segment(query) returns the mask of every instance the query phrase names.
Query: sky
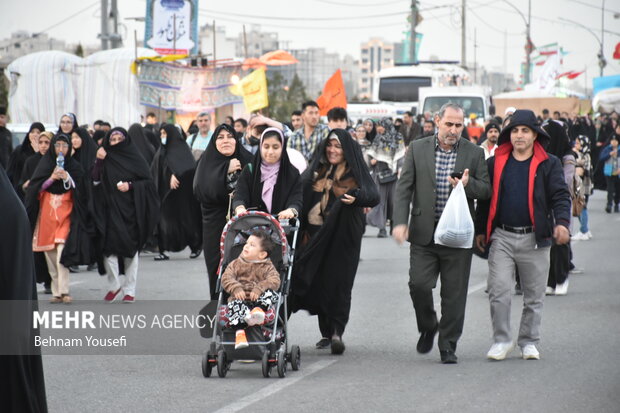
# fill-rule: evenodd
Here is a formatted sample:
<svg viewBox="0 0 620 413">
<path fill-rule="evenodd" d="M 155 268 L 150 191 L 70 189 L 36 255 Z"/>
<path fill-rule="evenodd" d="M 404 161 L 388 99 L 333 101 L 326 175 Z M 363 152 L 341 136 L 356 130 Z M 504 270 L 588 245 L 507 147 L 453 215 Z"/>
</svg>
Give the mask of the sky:
<svg viewBox="0 0 620 413">
<path fill-rule="evenodd" d="M 407 0 L 303 0 L 299 1 L 253 0 L 211 1 L 199 0 L 199 26 L 215 20 L 217 25 L 226 27 L 228 37 L 236 37 L 243 25 L 259 24 L 263 31 L 277 32 L 281 41 L 287 41 L 290 48 L 323 47 L 329 51 L 360 58 L 360 44 L 372 37 L 379 37 L 392 42 L 401 41 L 407 28 L 407 15 L 411 2 Z M 535 46 L 558 42 L 568 54 L 563 61 L 563 71 L 586 71 L 587 78 L 583 75 L 572 81 L 582 86 L 587 82 L 591 90 L 591 79 L 599 75 L 597 55 L 601 36 L 601 6 L 604 1 L 606 6 L 605 18 L 604 53 L 608 63 L 604 75 L 620 74 L 620 61 L 612 58 L 616 44 L 620 43 L 620 17 L 620 0 L 531 0 L 531 37 Z M 517 75 L 524 60 L 525 24 L 517 9 L 527 16 L 528 0 L 480 0 L 466 0 L 467 61 L 473 63 L 475 50 L 477 64 L 488 69 L 497 69 Z M 0 15 L 0 39 L 8 38 L 13 31 L 45 32 L 69 43 L 98 44 L 97 35 L 100 29 L 100 0 L 38 0 L 16 1 L 3 0 L 2 11 Z M 461 60 L 461 42 L 460 13 L 462 0 L 420 0 L 419 7 L 423 20 L 416 29 L 424 35 L 419 53 L 420 61 L 435 56 L 443 60 Z M 138 39 L 144 38 L 144 23 L 127 18 L 145 16 L 146 0 L 118 0 L 122 35 L 126 46 L 133 47 L 134 30 L 138 30 Z M 578 25 L 565 20 L 577 22 L 593 31 L 594 35 Z M 474 36 L 478 45 L 474 49 Z"/>
</svg>

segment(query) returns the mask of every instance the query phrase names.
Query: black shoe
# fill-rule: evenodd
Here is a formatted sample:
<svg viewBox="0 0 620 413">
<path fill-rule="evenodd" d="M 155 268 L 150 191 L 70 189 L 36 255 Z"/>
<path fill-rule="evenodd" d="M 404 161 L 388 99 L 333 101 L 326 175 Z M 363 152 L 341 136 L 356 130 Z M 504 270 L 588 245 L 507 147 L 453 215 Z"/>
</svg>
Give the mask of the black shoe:
<svg viewBox="0 0 620 413">
<path fill-rule="evenodd" d="M 153 258 L 155 259 L 153 260 L 158 261 L 169 260 L 169 256 L 163 253 L 161 253 Z"/>
<path fill-rule="evenodd" d="M 341 338 L 341 337 L 335 335 L 335 336 L 332 337 L 331 342 L 331 353 L 335 355 L 342 355 L 345 350 L 345 346 Z"/>
<path fill-rule="evenodd" d="M 202 249 L 199 249 L 195 251 L 192 251 L 190 255 L 190 259 L 194 259 L 200 256 L 202 251 Z"/>
<path fill-rule="evenodd" d="M 606 214 L 607 213 L 611 213 L 612 208 L 611 204 L 608 204 L 605 209 Z"/>
<path fill-rule="evenodd" d="M 515 286 L 515 295 L 523 295 L 523 292 L 520 283 L 516 283 Z"/>
<path fill-rule="evenodd" d="M 325 349 L 331 346 L 331 339 L 327 338 L 322 338 L 316 344 L 316 348 L 319 349 Z"/>
<path fill-rule="evenodd" d="M 45 284 L 44 285 L 44 293 L 47 294 L 52 294 L 52 292 L 51 285 Z"/>
<path fill-rule="evenodd" d="M 377 236 L 379 238 L 386 238 L 387 236 L 387 231 L 384 229 L 380 229 L 380 230 Z"/>
<path fill-rule="evenodd" d="M 457 364 L 458 360 L 458 359 L 454 351 L 450 350 L 440 350 L 441 363 L 446 364 Z"/>
<path fill-rule="evenodd" d="M 421 332 L 416 348 L 418 353 L 425 354 L 431 351 L 433 347 L 434 337 L 437 332 L 438 328 L 438 324 L 436 324 L 434 328 L 429 331 Z"/>
<path fill-rule="evenodd" d="M 88 271 L 93 271 L 98 269 L 98 265 L 95 263 L 93 264 L 88 265 L 87 270 Z"/>
<path fill-rule="evenodd" d="M 69 269 L 70 273 L 79 273 L 80 271 L 78 266 L 70 266 Z"/>
</svg>

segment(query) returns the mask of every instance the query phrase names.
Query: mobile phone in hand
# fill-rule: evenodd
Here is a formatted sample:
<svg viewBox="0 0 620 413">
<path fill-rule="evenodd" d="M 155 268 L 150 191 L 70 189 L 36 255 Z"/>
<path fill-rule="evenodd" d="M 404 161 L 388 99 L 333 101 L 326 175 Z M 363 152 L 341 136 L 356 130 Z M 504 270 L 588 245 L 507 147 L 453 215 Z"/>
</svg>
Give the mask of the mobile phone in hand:
<svg viewBox="0 0 620 413">
<path fill-rule="evenodd" d="M 463 172 L 452 172 L 450 176 L 454 179 L 462 179 Z"/>
</svg>

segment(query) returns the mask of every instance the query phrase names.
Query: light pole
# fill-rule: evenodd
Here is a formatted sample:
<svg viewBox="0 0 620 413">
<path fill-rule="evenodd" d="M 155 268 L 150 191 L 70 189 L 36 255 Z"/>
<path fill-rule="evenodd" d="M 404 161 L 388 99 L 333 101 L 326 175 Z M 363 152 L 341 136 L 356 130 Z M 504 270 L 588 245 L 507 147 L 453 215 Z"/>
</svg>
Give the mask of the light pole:
<svg viewBox="0 0 620 413">
<path fill-rule="evenodd" d="M 586 30 L 595 37 L 600 46 L 598 55 L 597 56 L 599 60 L 600 75 L 602 78 L 604 68 L 607 63 L 603 51 L 603 43 L 601 39 L 597 36 L 595 32 L 586 26 L 580 23 L 560 17 L 559 20 L 561 20 L 573 24 Z"/>
<path fill-rule="evenodd" d="M 530 57 L 532 50 L 532 44 L 530 35 L 531 11 L 531 0 L 528 0 L 528 14 L 527 19 L 520 9 L 515 6 L 507 0 L 504 0 L 505 3 L 510 6 L 516 11 L 517 11 L 523 20 L 526 26 L 526 44 L 525 48 L 526 54 L 526 64 L 524 80 L 524 84 L 530 83 L 531 69 L 531 62 Z"/>
</svg>

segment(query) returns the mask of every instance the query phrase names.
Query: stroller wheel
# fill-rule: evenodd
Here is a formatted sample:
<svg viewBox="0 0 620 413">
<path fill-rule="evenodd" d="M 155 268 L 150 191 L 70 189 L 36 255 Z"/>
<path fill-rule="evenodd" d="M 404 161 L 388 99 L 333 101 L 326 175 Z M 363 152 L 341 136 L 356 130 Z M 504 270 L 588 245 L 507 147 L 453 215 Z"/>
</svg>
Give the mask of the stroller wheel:
<svg viewBox="0 0 620 413">
<path fill-rule="evenodd" d="M 269 358 L 270 354 L 269 350 L 265 350 L 262 357 L 262 371 L 263 375 L 265 378 L 269 378 L 271 374 L 271 365 L 269 361 Z"/>
<path fill-rule="evenodd" d="M 283 379 L 286 375 L 287 362 L 286 357 L 286 350 L 282 349 L 277 351 L 277 368 L 278 376 Z"/>
<path fill-rule="evenodd" d="M 226 359 L 226 354 L 224 350 L 220 350 L 218 351 L 217 362 L 217 369 L 219 377 L 223 378 L 226 377 L 229 367 L 229 365 Z"/>
<path fill-rule="evenodd" d="M 210 356 L 209 352 L 205 352 L 205 354 L 203 354 L 202 361 L 202 372 L 204 377 L 210 377 L 211 375 L 213 366 L 212 365 L 209 361 Z"/>
<path fill-rule="evenodd" d="M 290 359 L 292 370 L 295 371 L 299 370 L 299 369 L 301 365 L 301 358 L 300 347 L 297 345 L 293 345 L 291 348 Z"/>
</svg>

